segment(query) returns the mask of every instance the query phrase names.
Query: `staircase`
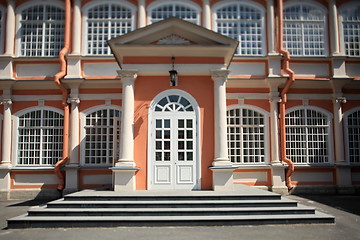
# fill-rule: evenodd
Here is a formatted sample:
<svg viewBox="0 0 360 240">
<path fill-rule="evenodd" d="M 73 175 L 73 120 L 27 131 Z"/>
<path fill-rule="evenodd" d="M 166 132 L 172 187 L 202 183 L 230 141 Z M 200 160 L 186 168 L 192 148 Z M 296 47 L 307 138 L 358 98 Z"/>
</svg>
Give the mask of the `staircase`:
<svg viewBox="0 0 360 240">
<path fill-rule="evenodd" d="M 131 226 L 205 226 L 243 225 L 278 224 L 319 223 L 334 223 L 334 217 L 318 212 L 313 208 L 300 205 L 295 201 L 284 198 L 277 194 L 244 186 L 242 190 L 231 192 L 195 191 L 140 191 L 128 193 L 105 191 L 92 191 L 88 190 L 68 195 L 61 199 L 50 202 L 46 205 L 30 208 L 27 214 L 13 218 L 8 220 L 8 228 L 46 228 L 69 227 L 108 227 Z"/>
</svg>

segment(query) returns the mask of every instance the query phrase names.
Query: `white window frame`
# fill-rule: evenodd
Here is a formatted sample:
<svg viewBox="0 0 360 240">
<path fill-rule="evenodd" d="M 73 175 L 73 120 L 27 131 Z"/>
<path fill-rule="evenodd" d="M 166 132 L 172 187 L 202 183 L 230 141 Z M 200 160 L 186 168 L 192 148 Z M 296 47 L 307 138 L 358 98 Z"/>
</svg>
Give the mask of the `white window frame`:
<svg viewBox="0 0 360 240">
<path fill-rule="evenodd" d="M 63 2 L 56 0 L 41 0 L 43 1 L 37 0 L 39 1 L 30 1 L 23 4 L 16 9 L 16 27 L 17 31 L 16 38 L 16 56 L 25 57 L 57 57 L 58 53 L 53 56 L 42 56 L 44 55 L 38 56 L 30 56 L 22 55 L 21 52 L 22 51 L 21 44 L 21 37 L 22 39 L 21 30 L 21 18 L 22 12 L 28 8 L 33 7 L 39 5 L 50 5 L 55 7 L 60 8 L 65 11 L 65 6 Z M 65 20 L 65 12 L 64 14 L 64 22 Z M 65 26 L 65 21 L 64 23 L 64 28 Z M 60 51 L 62 47 L 58 50 Z M 43 34 L 44 38 L 45 34 Z M 43 52 L 44 48 L 42 48 Z"/>
<path fill-rule="evenodd" d="M 242 152 L 243 150 L 242 146 L 240 146 L 240 154 L 241 162 L 233 162 L 234 167 L 235 166 L 254 165 L 265 165 L 270 164 L 270 149 L 269 120 L 269 112 L 268 112 L 261 108 L 252 105 L 244 104 L 235 104 L 237 105 L 233 105 L 227 106 L 227 111 L 239 109 L 241 112 L 244 108 L 245 109 L 256 112 L 263 115 L 263 118 L 264 122 L 262 126 L 258 125 L 246 125 L 246 126 L 241 124 L 237 125 L 233 125 L 227 124 L 227 128 L 231 127 L 232 126 L 236 126 L 241 128 L 241 130 L 239 134 L 242 139 L 242 130 L 247 127 L 262 127 L 264 130 L 263 137 L 264 135 L 264 161 L 262 162 L 254 162 L 244 163 L 243 160 L 244 153 Z M 230 158 L 230 147 L 228 147 L 229 156 Z M 241 138 L 240 143 L 246 142 L 242 140 Z M 229 136 L 229 131 L 227 134 L 228 138 Z M 229 145 L 229 141 L 228 139 L 228 143 Z M 240 121 L 242 122 L 241 118 Z"/>
<path fill-rule="evenodd" d="M 227 2 L 227 1 L 220 2 L 218 3 L 213 6 L 212 17 L 213 21 L 212 19 L 213 30 L 218 33 L 217 24 L 217 11 L 222 8 L 228 6 L 234 5 L 234 4 L 242 6 L 246 6 L 255 9 L 259 11 L 261 15 L 261 19 L 256 21 L 261 23 L 261 33 L 262 41 L 261 39 L 262 50 L 261 54 L 240 54 L 241 50 L 241 42 L 240 35 L 238 35 L 238 37 L 239 45 L 236 55 L 239 56 L 265 56 L 267 52 L 266 39 L 266 35 L 265 14 L 265 10 L 263 6 L 262 5 L 252 1 L 243 0 L 241 1 L 231 1 Z M 242 22 L 246 23 L 248 22 L 247 20 L 237 19 L 232 19 L 229 21 L 237 20 L 237 22 L 242 23 Z"/>
<path fill-rule="evenodd" d="M 82 166 L 97 167 L 108 167 L 112 165 L 113 161 L 110 162 L 106 164 L 88 163 L 86 163 L 86 152 L 85 154 L 86 148 L 86 132 L 85 128 L 86 124 L 86 116 L 89 114 L 102 110 L 116 110 L 120 112 L 120 119 L 122 112 L 122 108 L 118 106 L 114 105 L 99 105 L 101 106 L 97 106 L 89 108 L 82 112 L 80 112 L 80 124 L 81 128 L 80 133 L 80 140 L 81 144 L 80 145 L 81 149 L 80 154 L 80 163 Z M 113 158 L 116 154 L 117 153 L 113 153 L 111 157 Z M 110 150 L 112 151 L 117 148 L 113 146 L 113 149 Z M 115 118 L 114 121 L 115 123 Z"/>
<path fill-rule="evenodd" d="M 39 164 L 31 164 L 27 165 L 23 164 L 18 164 L 18 152 L 19 136 L 18 132 L 19 126 L 19 118 L 25 114 L 35 111 L 52 111 L 64 116 L 64 114 L 63 110 L 58 109 L 58 108 L 46 106 L 35 106 L 33 107 L 27 108 L 18 112 L 12 116 L 13 126 L 13 132 L 12 136 L 13 138 L 12 142 L 13 142 L 12 158 L 12 162 L 14 166 L 29 167 L 39 167 L 44 166 L 51 167 L 54 165 L 46 164 L 42 164 L 41 161 L 41 157 L 39 160 Z M 61 156 L 60 156 L 58 160 L 59 160 L 63 157 Z M 40 144 L 40 152 L 42 148 Z M 45 128 L 41 128 L 39 129 L 43 129 Z"/>
<path fill-rule="evenodd" d="M 333 149 L 334 151 L 333 136 L 333 115 L 329 112 L 321 108 L 313 106 L 296 106 L 286 110 L 286 118 L 289 113 L 300 110 L 305 110 L 303 111 L 312 110 L 318 112 L 326 116 L 327 120 L 328 143 L 327 148 L 328 153 L 327 158 L 328 158 L 328 162 L 318 163 L 310 163 L 308 157 L 309 159 L 308 144 L 306 147 L 306 162 L 304 163 L 298 163 L 296 162 L 292 159 L 295 165 L 314 166 L 325 165 L 329 165 L 334 164 L 334 154 Z M 309 127 L 309 126 L 313 126 L 315 125 L 299 125 L 300 127 L 305 128 L 306 128 L 306 132 Z M 308 136 L 306 133 L 306 141 L 305 143 L 308 143 Z M 287 147 L 286 151 L 289 151 L 288 145 Z M 286 133 L 287 138 L 288 137 L 289 133 Z M 285 127 L 287 128 L 290 126 L 286 125 Z M 287 156 L 290 158 L 291 160 L 291 156 Z"/>
<path fill-rule="evenodd" d="M 283 28 L 284 33 L 283 34 L 284 38 L 283 43 L 284 41 L 284 48 L 290 52 L 292 57 L 321 57 L 328 56 L 329 47 L 328 40 L 328 12 L 326 8 L 320 4 L 315 2 L 309 1 L 290 1 L 292 2 L 288 2 L 284 3 L 284 11 L 285 13 L 285 9 L 295 6 L 299 6 L 300 7 L 305 6 L 309 6 L 317 9 L 321 11 L 322 11 L 324 17 L 323 21 L 317 20 L 306 20 L 304 21 L 303 19 L 297 20 L 289 20 L 283 19 L 284 24 Z M 285 34 L 286 29 L 285 27 L 285 23 L 286 23 L 289 22 L 299 23 L 303 26 L 304 23 L 323 23 L 324 29 L 324 33 L 323 37 L 324 39 L 323 43 L 324 49 L 323 48 L 324 53 L 320 55 L 312 54 L 305 55 L 304 52 L 301 54 L 292 54 L 290 50 L 286 47 Z M 302 51 L 305 51 L 304 44 L 304 35 L 303 31 L 301 35 L 302 41 L 300 42 L 295 42 L 297 45 L 298 43 L 302 44 Z M 311 50 L 313 48 L 307 48 Z"/>
<path fill-rule="evenodd" d="M 340 39 L 341 49 L 341 53 L 349 57 L 360 57 L 360 45 L 358 51 L 359 51 L 358 55 L 350 55 L 345 52 L 347 52 L 345 39 L 344 30 L 344 21 L 345 23 L 344 17 L 343 17 L 346 11 L 356 9 L 356 8 L 360 9 L 360 2 L 356 1 L 354 1 L 343 5 L 339 10 L 339 22 L 340 34 L 341 38 Z M 360 30 L 360 18 L 358 21 L 354 21 L 354 23 L 357 23 L 359 32 Z"/>
<path fill-rule="evenodd" d="M 6 13 L 6 9 L 0 5 L 0 15 L 1 13 L 0 20 L 0 54 L 3 54 L 5 52 L 4 48 L 5 38 L 4 40 L 5 35 L 4 33 L 6 29 L 5 30 L 5 25 Z"/>
<path fill-rule="evenodd" d="M 137 7 L 133 5 L 133 4 L 126 1 L 121 1 L 112 0 L 108 1 L 93 1 L 84 5 L 82 9 L 82 37 L 82 49 L 83 55 L 95 56 L 92 54 L 88 53 L 87 41 L 88 31 L 88 11 L 93 8 L 99 5 L 112 5 L 112 4 L 127 8 L 132 12 L 131 22 L 132 26 L 131 30 L 135 30 L 136 26 L 136 17 Z M 112 54 L 110 49 L 108 45 L 108 54 L 101 54 L 101 56 L 111 56 Z M 111 34 L 110 31 L 109 34 Z"/>
<path fill-rule="evenodd" d="M 348 117 L 352 114 L 356 112 L 360 112 L 360 107 L 356 107 L 348 111 L 344 114 L 344 121 L 345 145 L 346 158 L 347 162 L 348 162 L 352 165 L 360 165 L 360 161 L 358 162 L 351 162 L 350 159 L 350 152 L 349 143 L 350 145 L 349 136 L 349 132 Z M 359 131 L 360 131 L 360 126 L 358 127 Z M 359 140 L 359 144 L 360 146 L 360 142 Z M 359 119 L 360 121 L 360 116 Z"/>
<path fill-rule="evenodd" d="M 165 0 L 160 0 L 152 3 L 148 6 L 147 13 L 147 22 L 150 24 L 154 23 L 151 16 L 153 10 L 164 5 L 174 5 L 172 6 L 178 5 L 182 6 L 187 7 L 196 11 L 197 16 L 196 23 L 198 25 L 200 25 L 201 21 L 201 14 L 200 16 L 202 9 L 198 5 L 191 1 L 187 0 L 180 0 L 182 1 L 177 0 L 173 1 Z"/>
</svg>

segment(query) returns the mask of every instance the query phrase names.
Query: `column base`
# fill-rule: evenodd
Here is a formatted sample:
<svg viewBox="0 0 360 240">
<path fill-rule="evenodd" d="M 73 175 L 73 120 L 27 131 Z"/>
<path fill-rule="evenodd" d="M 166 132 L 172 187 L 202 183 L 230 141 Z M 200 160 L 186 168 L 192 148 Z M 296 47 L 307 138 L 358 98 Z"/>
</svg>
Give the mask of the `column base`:
<svg viewBox="0 0 360 240">
<path fill-rule="evenodd" d="M 136 167 L 126 166 L 116 166 L 110 169 L 113 171 L 113 183 L 114 191 L 135 191 L 136 187 L 135 174 L 140 168 Z"/>
<path fill-rule="evenodd" d="M 78 190 L 78 173 L 79 165 L 75 164 L 70 164 L 65 166 L 66 178 L 65 183 L 65 187 L 64 191 L 68 193 L 74 192 Z"/>
<path fill-rule="evenodd" d="M 238 167 L 228 166 L 214 166 L 209 168 L 209 169 L 213 171 L 213 190 L 216 191 L 231 191 L 234 189 L 233 176 L 233 171 Z"/>
<path fill-rule="evenodd" d="M 7 192 L 10 190 L 10 170 L 11 170 L 10 166 L 6 165 L 0 165 L 0 198 L 8 198 Z"/>
<path fill-rule="evenodd" d="M 286 187 L 285 174 L 285 170 L 286 166 L 282 165 L 281 163 L 277 164 L 274 163 L 272 166 L 272 184 L 271 191 L 277 193 L 278 193 L 283 195 L 288 194 L 288 188 Z"/>
</svg>

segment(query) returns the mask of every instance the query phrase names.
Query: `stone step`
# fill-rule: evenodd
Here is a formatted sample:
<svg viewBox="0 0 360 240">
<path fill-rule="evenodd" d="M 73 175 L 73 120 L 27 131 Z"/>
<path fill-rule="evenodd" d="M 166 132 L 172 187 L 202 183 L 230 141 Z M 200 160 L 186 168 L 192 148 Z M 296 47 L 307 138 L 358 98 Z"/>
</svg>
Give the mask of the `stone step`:
<svg viewBox="0 0 360 240">
<path fill-rule="evenodd" d="M 269 207 L 273 206 L 292 207 L 296 207 L 298 202 L 286 199 L 276 200 L 190 200 L 186 201 L 182 200 L 175 201 L 163 200 L 157 200 L 159 199 L 148 201 L 125 201 L 121 200 L 113 201 L 102 201 L 98 200 L 90 201 L 67 201 L 63 199 L 47 203 L 47 208 L 126 208 L 160 208 L 164 207 L 183 208 L 196 207 L 196 208 L 219 207 Z"/>
<path fill-rule="evenodd" d="M 282 215 L 289 214 L 315 214 L 315 209 L 313 208 L 303 206 L 293 207 L 274 207 L 238 208 L 240 207 L 235 208 L 231 207 L 227 208 L 47 208 L 43 206 L 41 207 L 34 207 L 29 209 L 28 214 L 30 216 L 199 216 L 204 215 L 208 216 L 223 215 L 267 215 L 265 214 L 273 215 L 278 214 Z"/>
<path fill-rule="evenodd" d="M 334 223 L 334 218 L 328 215 L 316 211 L 316 214 L 299 214 L 291 215 L 287 214 L 283 215 L 245 215 L 199 216 L 101 216 L 48 216 L 44 217 L 23 215 L 8 220 L 8 228 L 52 228 L 75 227 L 95 227 L 146 226 L 212 226 L 235 225 L 251 225 L 274 224 L 286 224 L 323 223 Z"/>
</svg>

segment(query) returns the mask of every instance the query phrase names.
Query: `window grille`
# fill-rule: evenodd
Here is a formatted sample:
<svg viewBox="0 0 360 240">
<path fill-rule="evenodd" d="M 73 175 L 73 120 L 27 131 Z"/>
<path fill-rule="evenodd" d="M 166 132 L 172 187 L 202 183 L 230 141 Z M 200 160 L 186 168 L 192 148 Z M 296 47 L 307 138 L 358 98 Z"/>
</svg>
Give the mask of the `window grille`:
<svg viewBox="0 0 360 240">
<path fill-rule="evenodd" d="M 150 14 L 151 18 L 150 22 L 153 23 L 163 20 L 168 18 L 175 17 L 188 21 L 195 24 L 200 24 L 199 14 L 198 10 L 190 6 L 185 5 L 180 3 L 168 3 L 170 4 L 165 4 L 160 6 L 153 9 L 152 9 Z"/>
<path fill-rule="evenodd" d="M 286 154 L 294 163 L 303 164 L 314 164 L 329 163 L 329 133 L 330 125 L 328 117 L 324 114 L 318 111 L 310 109 L 299 109 L 286 114 Z"/>
<path fill-rule="evenodd" d="M 113 151 L 114 145 L 114 125 L 118 123 L 116 123 L 118 117 L 120 117 L 120 111 L 115 109 L 111 109 L 109 108 L 95 111 L 87 115 L 86 114 L 85 125 L 85 164 L 92 165 L 111 165 L 113 160 L 114 155 Z"/>
<path fill-rule="evenodd" d="M 348 116 L 347 119 L 347 128 L 348 153 L 348 157 L 351 163 L 360 163 L 360 111 L 356 111 Z"/>
<path fill-rule="evenodd" d="M 90 55 L 110 55 L 111 53 L 110 49 L 107 44 L 107 40 L 126 34 L 134 29 L 134 15 L 132 10 L 124 6 L 119 5 L 115 4 L 103 4 L 95 6 L 89 9 L 87 13 L 87 35 L 86 44 L 87 48 L 86 52 Z"/>
<path fill-rule="evenodd" d="M 33 57 L 38 56 L 57 56 L 63 46 L 64 36 L 64 10 L 54 6 L 42 4 L 27 8 L 21 12 L 20 29 L 21 34 L 20 55 Z"/>
<path fill-rule="evenodd" d="M 237 108 L 235 109 L 231 109 L 227 111 L 227 118 L 228 154 L 230 159 L 233 163 L 244 164 L 254 164 L 265 163 L 265 120 L 264 115 L 256 111 L 250 109 L 242 108 Z"/>
<path fill-rule="evenodd" d="M 185 98 L 181 96 L 177 95 L 170 95 L 163 98 L 159 101 L 155 107 L 155 111 L 158 112 L 190 112 L 194 111 L 192 104 Z"/>
<path fill-rule="evenodd" d="M 348 7 L 342 11 L 341 12 L 342 20 L 343 34 L 343 38 L 345 50 L 345 54 L 348 56 L 360 56 L 360 5 L 359 5 L 355 7 Z"/>
<path fill-rule="evenodd" d="M 56 112 L 49 110 L 40 110 L 32 111 L 19 117 L 18 134 L 18 150 L 17 161 L 18 165 L 53 165 L 62 157 L 63 129 L 63 116 Z"/>
<path fill-rule="evenodd" d="M 284 48 L 288 50 L 292 56 L 323 56 L 326 54 L 325 45 L 326 40 L 325 33 L 326 13 L 321 9 L 312 5 L 303 4 L 299 3 L 285 8 L 284 11 L 284 34 L 283 38 L 284 44 Z"/>
<path fill-rule="evenodd" d="M 264 15 L 262 11 L 250 5 L 247 5 L 243 3 L 235 3 L 219 8 L 216 12 L 216 24 L 217 32 L 222 34 L 231 38 L 239 41 L 239 46 L 236 53 L 238 55 L 254 55 L 258 56 L 260 55 L 264 55 L 264 39 L 265 35 L 264 28 Z"/>
</svg>

